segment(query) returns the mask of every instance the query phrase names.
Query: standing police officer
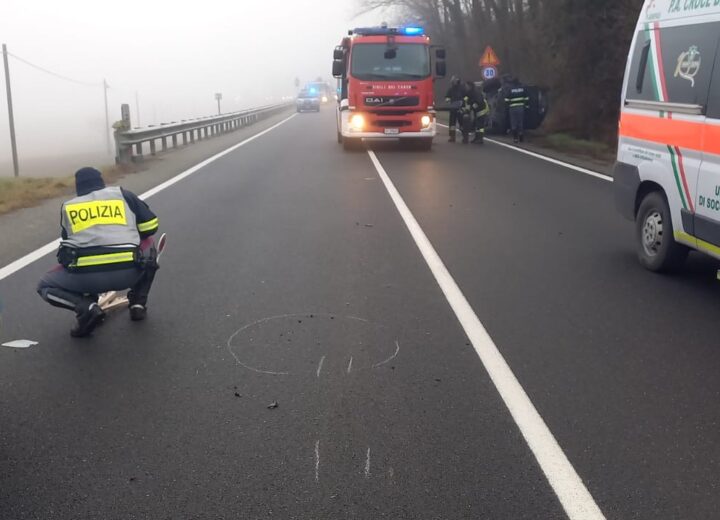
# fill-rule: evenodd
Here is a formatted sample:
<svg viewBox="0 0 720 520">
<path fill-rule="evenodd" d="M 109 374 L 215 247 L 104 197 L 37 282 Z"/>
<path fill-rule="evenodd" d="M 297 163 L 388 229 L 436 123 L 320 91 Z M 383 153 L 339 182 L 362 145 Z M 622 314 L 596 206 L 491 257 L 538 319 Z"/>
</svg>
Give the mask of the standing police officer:
<svg viewBox="0 0 720 520">
<path fill-rule="evenodd" d="M 448 104 L 453 104 L 461 102 L 464 96 L 463 89 L 460 79 L 456 76 L 451 77 L 451 85 L 446 94 L 445 101 Z M 455 142 L 456 138 L 456 132 L 458 112 L 456 108 L 452 108 L 449 113 L 449 142 Z"/>
<path fill-rule="evenodd" d="M 147 298 L 157 269 L 156 252 L 151 237 L 158 230 L 158 218 L 136 195 L 119 187 L 106 187 L 99 171 L 93 168 L 82 168 L 75 175 L 77 197 L 63 204 L 61 212 L 61 243 L 57 256 L 60 265 L 46 274 L 39 283 L 37 291 L 51 305 L 76 311 L 77 325 L 70 331 L 73 337 L 88 336 L 104 318 L 104 313 L 98 304 L 98 294 L 105 292 L 129 289 L 128 298 L 131 319 L 136 322 L 145 318 Z"/>
<path fill-rule="evenodd" d="M 529 97 L 526 89 L 521 83 L 518 78 L 513 78 L 508 92 L 506 96 L 505 101 L 509 109 L 510 124 L 513 135 L 514 141 L 516 143 L 524 141 L 524 126 L 525 112 L 529 105 Z"/>
</svg>

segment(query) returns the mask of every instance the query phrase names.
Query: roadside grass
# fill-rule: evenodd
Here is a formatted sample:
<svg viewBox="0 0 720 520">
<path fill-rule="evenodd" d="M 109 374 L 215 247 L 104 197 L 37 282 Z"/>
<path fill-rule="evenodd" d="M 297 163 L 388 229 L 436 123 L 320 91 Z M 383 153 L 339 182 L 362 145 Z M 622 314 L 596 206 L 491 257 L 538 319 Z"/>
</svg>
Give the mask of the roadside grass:
<svg viewBox="0 0 720 520">
<path fill-rule="evenodd" d="M 604 161 L 614 161 L 616 154 L 615 148 L 606 143 L 601 141 L 595 141 L 578 138 L 566 133 L 559 132 L 538 135 L 533 141 L 540 146 L 575 155 L 585 156 Z"/>
<path fill-rule="evenodd" d="M 0 178 L 0 215 L 9 213 L 15 210 L 35 206 L 45 200 L 63 195 L 74 195 L 74 176 L 59 177 L 42 178 L 36 177 Z M 109 186 L 127 174 L 137 171 L 131 167 L 121 167 L 115 165 L 101 168 L 105 181 Z"/>
</svg>

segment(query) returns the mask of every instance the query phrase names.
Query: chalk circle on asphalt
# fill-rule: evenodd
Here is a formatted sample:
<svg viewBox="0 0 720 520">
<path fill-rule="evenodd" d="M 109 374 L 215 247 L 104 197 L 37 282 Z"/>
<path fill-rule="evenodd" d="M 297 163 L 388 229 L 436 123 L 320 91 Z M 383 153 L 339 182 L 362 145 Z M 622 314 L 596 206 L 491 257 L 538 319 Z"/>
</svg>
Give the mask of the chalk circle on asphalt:
<svg viewBox="0 0 720 520">
<path fill-rule="evenodd" d="M 401 350 L 398 338 L 385 327 L 360 317 L 321 313 L 298 313 L 267 317 L 247 324 L 233 333 L 227 340 L 227 347 L 237 364 L 250 371 L 263 374 L 282 376 L 303 374 L 318 377 L 331 371 L 348 374 L 383 367 L 395 359 Z"/>
</svg>

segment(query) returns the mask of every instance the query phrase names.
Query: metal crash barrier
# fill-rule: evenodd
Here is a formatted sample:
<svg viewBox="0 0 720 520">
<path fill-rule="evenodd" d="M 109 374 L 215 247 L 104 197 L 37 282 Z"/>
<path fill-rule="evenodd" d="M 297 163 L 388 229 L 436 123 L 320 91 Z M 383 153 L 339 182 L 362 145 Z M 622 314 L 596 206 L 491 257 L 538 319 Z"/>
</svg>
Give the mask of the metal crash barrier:
<svg viewBox="0 0 720 520">
<path fill-rule="evenodd" d="M 131 125 L 129 105 L 125 104 L 121 106 L 122 119 L 113 125 L 116 151 L 116 164 L 126 164 L 143 160 L 143 145 L 148 142 L 149 153 L 154 156 L 157 152 L 158 141 L 162 152 L 168 151 L 170 145 L 174 148 L 230 132 L 249 125 L 283 111 L 290 107 L 293 103 L 281 103 L 215 116 L 187 120 L 133 129 Z"/>
</svg>

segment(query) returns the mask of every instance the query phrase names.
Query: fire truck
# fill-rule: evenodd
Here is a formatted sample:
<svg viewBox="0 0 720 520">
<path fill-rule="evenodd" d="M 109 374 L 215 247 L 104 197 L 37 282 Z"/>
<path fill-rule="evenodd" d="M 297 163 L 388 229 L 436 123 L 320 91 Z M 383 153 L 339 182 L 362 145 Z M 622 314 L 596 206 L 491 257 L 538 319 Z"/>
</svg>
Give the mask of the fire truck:
<svg viewBox="0 0 720 520">
<path fill-rule="evenodd" d="M 435 79 L 444 76 L 446 69 L 444 49 L 431 45 L 430 39 L 421 27 L 389 27 L 385 24 L 379 27 L 352 29 L 335 49 L 333 56 L 333 76 L 338 79 L 337 138 L 346 150 L 359 148 L 363 139 L 398 139 L 410 142 L 420 149 L 430 149 L 436 132 L 436 118 L 434 103 L 433 83 Z"/>
</svg>

